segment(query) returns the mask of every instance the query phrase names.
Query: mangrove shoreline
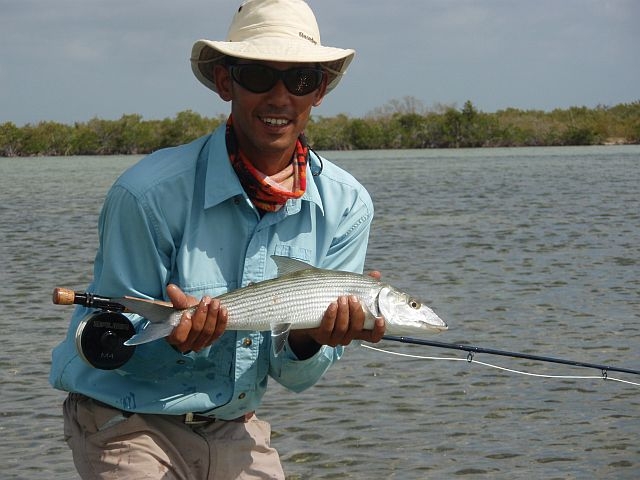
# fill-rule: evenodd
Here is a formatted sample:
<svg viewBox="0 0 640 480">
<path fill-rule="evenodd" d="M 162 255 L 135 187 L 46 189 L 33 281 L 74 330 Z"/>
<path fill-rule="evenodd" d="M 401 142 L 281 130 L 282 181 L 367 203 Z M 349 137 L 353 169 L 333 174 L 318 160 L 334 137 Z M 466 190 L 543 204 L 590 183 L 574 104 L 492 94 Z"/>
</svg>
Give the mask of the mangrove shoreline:
<svg viewBox="0 0 640 480">
<path fill-rule="evenodd" d="M 312 117 L 305 132 L 311 146 L 317 150 L 352 150 L 552 146 L 623 144 L 640 144 L 640 101 L 612 106 L 574 107 L 550 111 L 507 109 L 491 113 L 481 112 L 468 100 L 461 109 L 451 106 L 438 106 L 427 109 L 410 96 L 399 100 L 394 100 L 362 118 L 351 118 L 345 114 L 332 117 Z M 226 120 L 225 116 L 208 118 L 187 109 L 174 117 L 161 120 L 145 120 L 139 114 L 127 114 L 116 120 L 93 119 L 68 125 L 50 121 L 45 121 L 20 127 L 10 122 L 0 124 L 0 156 L 8 157 L 25 156 L 122 155 L 148 153 L 166 147 L 186 143 L 210 132 Z"/>
</svg>

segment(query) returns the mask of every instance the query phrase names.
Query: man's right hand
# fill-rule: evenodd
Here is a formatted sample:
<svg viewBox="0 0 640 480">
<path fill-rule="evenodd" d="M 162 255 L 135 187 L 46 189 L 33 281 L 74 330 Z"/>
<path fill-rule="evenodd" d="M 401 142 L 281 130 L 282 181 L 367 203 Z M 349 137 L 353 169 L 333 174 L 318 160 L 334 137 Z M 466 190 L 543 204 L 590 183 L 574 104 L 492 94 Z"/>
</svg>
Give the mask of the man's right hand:
<svg viewBox="0 0 640 480">
<path fill-rule="evenodd" d="M 175 309 L 186 309 L 197 304 L 197 308 L 193 314 L 186 312 L 182 315 L 180 322 L 167 338 L 168 342 L 182 352 L 197 351 L 209 346 L 223 334 L 226 328 L 228 317 L 227 309 L 220 306 L 219 300 L 206 296 L 201 299 L 199 303 L 195 297 L 185 294 L 177 285 L 171 284 L 167 286 L 167 294 Z"/>
</svg>

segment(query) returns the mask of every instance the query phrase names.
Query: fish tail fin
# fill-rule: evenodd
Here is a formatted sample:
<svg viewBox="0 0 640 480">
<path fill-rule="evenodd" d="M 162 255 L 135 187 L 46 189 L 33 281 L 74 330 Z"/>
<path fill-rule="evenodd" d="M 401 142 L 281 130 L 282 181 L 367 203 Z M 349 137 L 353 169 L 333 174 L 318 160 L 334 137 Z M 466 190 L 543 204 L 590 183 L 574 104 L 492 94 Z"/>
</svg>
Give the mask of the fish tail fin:
<svg viewBox="0 0 640 480">
<path fill-rule="evenodd" d="M 174 328 L 172 325 L 166 324 L 162 324 L 148 323 L 142 330 L 132 336 L 131 338 L 124 342 L 124 345 L 129 346 L 134 346 L 150 342 L 168 336 Z"/>
<path fill-rule="evenodd" d="M 174 315 L 178 312 L 171 304 L 164 304 L 156 301 L 136 298 L 132 297 L 124 297 L 118 300 L 119 303 L 126 307 L 127 311 L 137 314 L 154 323 L 166 322 Z"/>
<path fill-rule="evenodd" d="M 157 339 L 167 337 L 179 321 L 182 312 L 176 309 L 170 304 L 161 303 L 156 301 L 136 298 L 132 297 L 123 297 L 117 301 L 126 307 L 127 311 L 139 315 L 147 320 L 146 324 L 134 335 L 123 344 L 130 346 L 137 345 L 150 342 Z"/>
</svg>

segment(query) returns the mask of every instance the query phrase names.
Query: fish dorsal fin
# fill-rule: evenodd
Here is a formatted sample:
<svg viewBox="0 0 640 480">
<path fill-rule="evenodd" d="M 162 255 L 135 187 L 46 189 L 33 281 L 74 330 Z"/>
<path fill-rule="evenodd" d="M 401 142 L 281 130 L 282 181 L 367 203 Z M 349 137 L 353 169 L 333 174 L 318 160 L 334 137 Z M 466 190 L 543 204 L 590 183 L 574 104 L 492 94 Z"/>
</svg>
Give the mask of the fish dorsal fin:
<svg viewBox="0 0 640 480">
<path fill-rule="evenodd" d="M 277 324 L 271 324 L 271 338 L 274 355 L 277 357 L 282 351 L 286 344 L 291 327 L 291 323 L 281 323 Z"/>
<path fill-rule="evenodd" d="M 278 272 L 278 276 L 281 276 L 295 272 L 312 268 L 316 268 L 311 265 L 302 261 L 283 256 L 273 255 L 271 257 L 276 264 Z"/>
</svg>

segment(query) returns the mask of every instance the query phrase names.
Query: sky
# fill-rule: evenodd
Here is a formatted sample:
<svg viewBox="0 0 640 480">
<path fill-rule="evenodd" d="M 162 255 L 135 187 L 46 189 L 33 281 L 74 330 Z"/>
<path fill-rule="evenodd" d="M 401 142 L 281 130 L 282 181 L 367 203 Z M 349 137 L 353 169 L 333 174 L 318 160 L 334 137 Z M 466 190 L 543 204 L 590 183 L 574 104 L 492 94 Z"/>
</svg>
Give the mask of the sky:
<svg viewBox="0 0 640 480">
<path fill-rule="evenodd" d="M 356 57 L 340 85 L 314 110 L 313 115 L 362 117 L 396 102 L 411 99 L 431 110 L 443 105 L 460 108 L 469 99 L 478 110 L 491 113 L 508 107 L 549 111 L 556 108 L 609 106 L 640 100 L 640 0 L 307 0 L 317 16 L 323 45 L 356 49 Z M 201 38 L 224 40 L 238 0 L 0 0 L 0 123 L 12 122 L 19 126 L 42 121 L 83 122 L 93 118 L 116 119 L 125 114 L 140 114 L 147 120 L 173 117 L 180 111 L 191 110 L 207 117 L 228 113 L 230 106 L 198 82 L 191 72 L 189 59 L 192 43 Z"/>
</svg>

